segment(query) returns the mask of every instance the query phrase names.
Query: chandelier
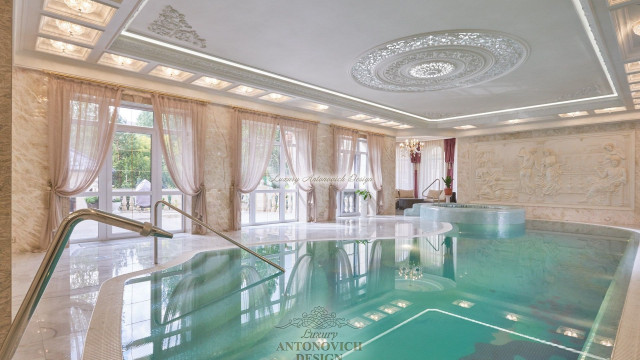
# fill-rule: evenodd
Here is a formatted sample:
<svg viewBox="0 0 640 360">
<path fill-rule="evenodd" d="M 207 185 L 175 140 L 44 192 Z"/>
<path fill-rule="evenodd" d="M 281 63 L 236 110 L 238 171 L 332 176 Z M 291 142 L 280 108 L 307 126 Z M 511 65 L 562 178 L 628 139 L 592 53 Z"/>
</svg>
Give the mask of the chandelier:
<svg viewBox="0 0 640 360">
<path fill-rule="evenodd" d="M 410 69 L 409 72 L 410 75 L 417 78 L 432 78 L 446 75 L 452 72 L 455 67 L 451 63 L 442 61 L 435 61 L 417 65 Z"/>
<path fill-rule="evenodd" d="M 408 139 L 399 144 L 401 154 L 402 156 L 411 158 L 411 162 L 414 163 L 420 162 L 420 157 L 421 149 L 424 145 L 424 143 L 416 139 Z"/>
<path fill-rule="evenodd" d="M 399 278 L 412 281 L 421 279 L 423 276 L 423 272 L 421 268 L 421 267 L 414 265 L 405 265 L 407 264 L 400 266 L 398 270 L 398 274 Z"/>
<path fill-rule="evenodd" d="M 98 4 L 90 0 L 64 0 L 64 3 L 70 8 L 75 10 L 79 12 L 79 13 L 86 14 L 92 13 L 96 9 L 97 5 Z"/>
</svg>

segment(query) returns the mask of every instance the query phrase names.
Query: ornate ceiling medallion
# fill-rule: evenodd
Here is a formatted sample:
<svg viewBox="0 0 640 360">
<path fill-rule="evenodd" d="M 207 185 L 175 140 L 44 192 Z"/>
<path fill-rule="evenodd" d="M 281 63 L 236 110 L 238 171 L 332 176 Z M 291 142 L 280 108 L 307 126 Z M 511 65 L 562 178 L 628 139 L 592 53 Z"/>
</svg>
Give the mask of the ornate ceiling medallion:
<svg viewBox="0 0 640 360">
<path fill-rule="evenodd" d="M 152 22 L 148 27 L 149 30 L 159 35 L 174 38 L 181 41 L 188 42 L 201 48 L 206 48 L 206 40 L 200 37 L 199 35 L 186 20 L 185 15 L 175 9 L 168 4 L 159 15 L 157 19 Z"/>
<path fill-rule="evenodd" d="M 513 36 L 498 32 L 473 30 L 471 31 L 450 31 L 422 34 L 400 39 L 375 47 L 364 54 L 351 69 L 352 76 L 358 83 L 374 89 L 398 92 L 417 92 L 441 90 L 471 86 L 503 76 L 521 65 L 527 58 L 529 49 L 525 42 Z"/>
</svg>

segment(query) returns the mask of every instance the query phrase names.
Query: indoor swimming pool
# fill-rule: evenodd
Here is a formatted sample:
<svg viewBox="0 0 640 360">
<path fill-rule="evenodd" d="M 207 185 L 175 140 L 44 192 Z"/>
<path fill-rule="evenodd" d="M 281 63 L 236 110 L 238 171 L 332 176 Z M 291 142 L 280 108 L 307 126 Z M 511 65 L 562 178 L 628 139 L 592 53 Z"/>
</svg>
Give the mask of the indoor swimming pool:
<svg viewBox="0 0 640 360">
<path fill-rule="evenodd" d="M 439 235 L 328 241 L 285 242 L 256 246 L 253 250 L 286 268 L 283 273 L 238 248 L 204 252 L 181 264 L 128 279 L 122 288 L 122 314 L 111 314 L 116 326 L 115 339 L 101 336 L 106 345 L 87 344 L 84 359 L 90 358 L 117 342 L 123 359 L 210 359 L 277 360 L 392 359 L 533 360 L 610 359 L 632 267 L 638 248 L 638 241 L 630 232 L 593 226 L 572 225 L 571 234 L 555 223 L 531 222 L 523 235 L 507 238 L 477 238 L 449 233 Z"/>
</svg>

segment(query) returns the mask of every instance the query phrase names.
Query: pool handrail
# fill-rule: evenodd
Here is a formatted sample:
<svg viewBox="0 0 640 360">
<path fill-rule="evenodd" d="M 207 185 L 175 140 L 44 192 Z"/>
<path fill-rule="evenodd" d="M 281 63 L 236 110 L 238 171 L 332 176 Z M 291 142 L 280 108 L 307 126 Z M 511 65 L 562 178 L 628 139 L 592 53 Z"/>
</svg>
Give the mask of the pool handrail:
<svg viewBox="0 0 640 360">
<path fill-rule="evenodd" d="M 78 223 L 84 220 L 93 220 L 137 232 L 143 236 L 156 236 L 170 238 L 174 235 L 157 227 L 148 222 L 144 223 L 120 216 L 95 209 L 80 209 L 70 214 L 62 220 L 45 254 L 42 262 L 9 329 L 0 349 L 0 359 L 11 359 L 15 353 L 26 328 L 52 275 L 73 230 Z"/>
<path fill-rule="evenodd" d="M 258 254 L 252 250 L 227 236 L 221 232 L 214 229 L 207 224 L 175 206 L 164 200 L 158 200 L 154 206 L 154 224 L 158 224 L 159 205 L 162 204 L 176 211 L 182 215 L 188 218 L 193 222 L 207 229 L 245 251 L 274 267 L 284 273 L 286 270 L 263 256 Z M 158 241 L 157 237 L 154 237 L 154 248 L 153 250 L 154 264 L 158 265 Z"/>
<path fill-rule="evenodd" d="M 422 192 L 421 194 L 424 199 L 425 195 L 424 193 L 436 182 L 438 182 L 439 186 L 437 187 L 440 188 L 441 186 L 440 179 L 438 178 L 436 178 L 433 182 L 428 185 Z"/>
</svg>

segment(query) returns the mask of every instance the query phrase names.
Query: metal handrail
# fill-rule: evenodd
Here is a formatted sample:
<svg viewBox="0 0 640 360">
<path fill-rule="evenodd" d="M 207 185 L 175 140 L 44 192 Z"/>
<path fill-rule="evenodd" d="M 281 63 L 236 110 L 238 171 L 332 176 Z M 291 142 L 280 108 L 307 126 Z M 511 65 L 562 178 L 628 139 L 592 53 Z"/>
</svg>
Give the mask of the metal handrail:
<svg viewBox="0 0 640 360">
<path fill-rule="evenodd" d="M 425 197 L 424 193 L 437 181 L 439 185 L 440 188 L 441 186 L 440 179 L 438 178 L 436 179 L 423 190 L 421 195 L 423 196 L 421 197 Z"/>
<path fill-rule="evenodd" d="M 81 209 L 70 214 L 62 221 L 56 232 L 52 242 L 49 246 L 43 260 L 7 334 L 0 350 L 0 359 L 11 359 L 15 353 L 26 328 L 52 275 L 73 230 L 78 223 L 84 220 L 93 220 L 137 232 L 144 236 L 150 235 L 171 238 L 172 234 L 154 226 L 148 222 L 143 223 L 99 210 L 93 209 Z"/>
<path fill-rule="evenodd" d="M 260 259 L 265 262 L 271 265 L 279 270 L 284 273 L 286 271 L 282 267 L 269 260 L 243 245 L 232 239 L 226 235 L 214 229 L 207 224 L 203 222 L 184 211 L 176 207 L 164 200 L 160 200 L 155 203 L 154 208 L 154 224 L 158 224 L 158 213 L 159 215 L 158 207 L 161 203 L 165 205 L 181 214 L 197 224 L 204 227 L 219 236 Z M 154 237 L 154 264 L 158 265 L 158 244 L 157 237 Z"/>
</svg>

